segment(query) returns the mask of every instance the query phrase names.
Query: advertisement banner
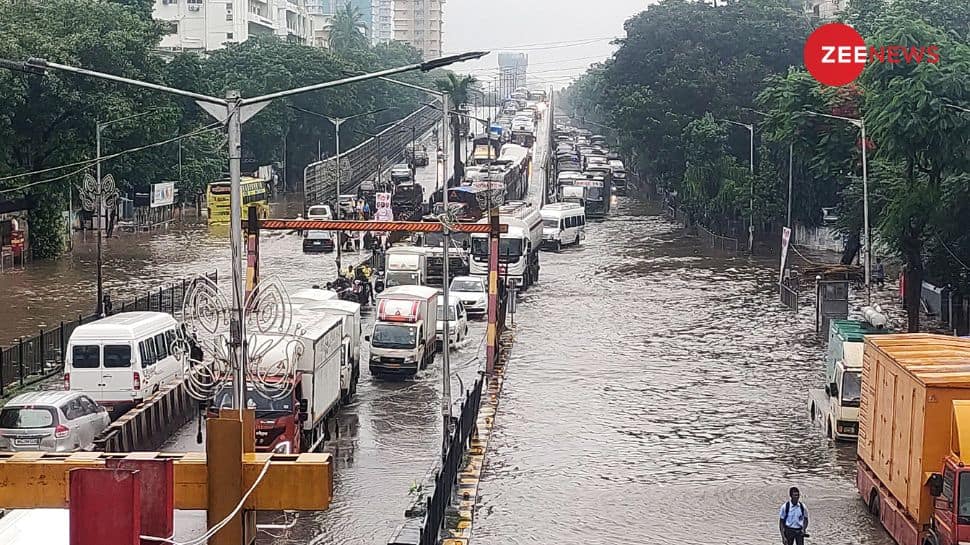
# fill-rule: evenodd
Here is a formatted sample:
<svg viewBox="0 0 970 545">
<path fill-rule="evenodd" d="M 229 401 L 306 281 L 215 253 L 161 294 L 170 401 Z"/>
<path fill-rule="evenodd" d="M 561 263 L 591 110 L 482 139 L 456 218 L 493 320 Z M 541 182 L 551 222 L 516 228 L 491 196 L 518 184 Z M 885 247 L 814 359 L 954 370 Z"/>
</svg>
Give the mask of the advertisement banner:
<svg viewBox="0 0 970 545">
<path fill-rule="evenodd" d="M 153 208 L 174 204 L 175 182 L 164 182 L 157 184 L 153 184 L 150 201 L 150 207 Z"/>
<path fill-rule="evenodd" d="M 788 252 L 791 233 L 791 229 L 784 226 L 782 234 L 782 241 L 781 256 L 779 280 L 779 284 L 782 283 Z"/>
</svg>

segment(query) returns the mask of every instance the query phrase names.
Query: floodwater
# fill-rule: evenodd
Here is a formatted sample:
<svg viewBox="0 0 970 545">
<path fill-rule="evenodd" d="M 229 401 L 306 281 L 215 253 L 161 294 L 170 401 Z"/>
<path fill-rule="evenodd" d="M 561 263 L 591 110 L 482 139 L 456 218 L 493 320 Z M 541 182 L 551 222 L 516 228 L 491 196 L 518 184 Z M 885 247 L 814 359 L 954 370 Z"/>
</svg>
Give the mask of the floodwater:
<svg viewBox="0 0 970 545">
<path fill-rule="evenodd" d="M 481 487 L 474 539 L 480 545 L 506 545 L 523 543 L 768 544 L 778 543 L 777 515 L 790 486 L 799 486 L 810 513 L 811 543 L 889 545 L 891 541 L 867 514 L 854 489 L 854 444 L 835 448 L 809 422 L 806 390 L 822 384 L 822 352 L 813 335 L 810 309 L 796 318 L 776 301 L 776 262 L 720 256 L 664 218 L 652 206 L 624 198 L 608 221 L 588 227 L 588 238 L 580 248 L 542 255 L 541 283 L 518 305 L 516 337 Z"/>
<path fill-rule="evenodd" d="M 485 545 L 530 543 L 763 544 L 778 543 L 776 516 L 790 486 L 799 485 L 811 515 L 811 543 L 889 545 L 889 540 L 866 513 L 854 490 L 853 447 L 834 448 L 809 424 L 806 389 L 821 385 L 822 352 L 811 334 L 810 310 L 794 316 L 778 304 L 772 288 L 778 265 L 770 261 L 725 257 L 703 247 L 648 205 L 623 197 L 609 221 L 590 225 L 582 247 L 542 255 L 540 283 L 522 296 L 515 315 L 516 341 L 492 438 L 476 516 L 474 543 Z M 339 412 L 340 437 L 326 445 L 335 458 L 335 497 L 330 512 L 299 515 L 291 529 L 260 533 L 260 544 L 383 544 L 403 518 L 410 488 L 431 466 L 440 447 L 441 358 L 412 381 L 391 383 L 372 380 L 365 364 L 357 401 Z M 137 293 L 171 279 L 218 269 L 224 279 L 230 264 L 225 234 L 177 225 L 167 231 L 111 239 L 107 245 L 106 285 L 118 304 L 121 293 Z M 90 240 L 68 258 L 0 276 L 0 291 L 10 317 L 1 334 L 6 340 L 94 306 L 94 245 Z M 333 278 L 333 255 L 303 255 L 297 234 L 266 233 L 261 244 L 263 277 L 278 274 L 291 291 Z M 472 323 L 470 340 L 453 355 L 453 392 L 473 383 L 483 356 L 483 323 Z M 191 424 L 170 441 L 170 450 L 200 450 Z M 295 217 L 303 202 L 297 197 L 278 204 L 273 216 Z M 204 516 L 185 513 L 179 521 L 203 526 Z M 433 189 L 435 174 L 425 168 L 419 179 Z M 293 520 L 281 514 L 259 520 L 285 525 Z"/>
</svg>

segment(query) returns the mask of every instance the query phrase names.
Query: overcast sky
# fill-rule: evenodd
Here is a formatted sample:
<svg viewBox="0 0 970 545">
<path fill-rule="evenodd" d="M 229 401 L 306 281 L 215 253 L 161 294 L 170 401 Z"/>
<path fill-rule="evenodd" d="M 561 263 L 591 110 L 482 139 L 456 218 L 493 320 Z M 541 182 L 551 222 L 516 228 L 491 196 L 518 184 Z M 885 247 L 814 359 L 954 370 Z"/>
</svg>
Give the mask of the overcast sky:
<svg viewBox="0 0 970 545">
<path fill-rule="evenodd" d="M 623 24 L 629 17 L 645 9 L 651 0 L 445 0 L 444 46 L 447 53 L 472 50 L 489 50 L 494 53 L 481 60 L 454 65 L 453 70 L 493 78 L 498 72 L 497 52 L 505 51 L 526 53 L 529 57 L 529 85 L 542 82 L 555 84 L 557 88 L 567 84 L 569 76 L 575 77 L 585 71 L 589 64 L 603 60 L 615 50 L 610 40 L 624 35 Z"/>
</svg>

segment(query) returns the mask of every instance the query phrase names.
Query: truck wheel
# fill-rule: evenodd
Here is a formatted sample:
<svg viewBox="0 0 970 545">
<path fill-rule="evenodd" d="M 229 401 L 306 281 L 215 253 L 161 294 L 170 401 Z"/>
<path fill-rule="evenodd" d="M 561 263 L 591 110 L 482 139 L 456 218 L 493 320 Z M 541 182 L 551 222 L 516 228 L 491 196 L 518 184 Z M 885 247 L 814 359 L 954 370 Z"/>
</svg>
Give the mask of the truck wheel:
<svg viewBox="0 0 970 545">
<path fill-rule="evenodd" d="M 873 488 L 870 492 L 868 507 L 869 513 L 878 519 L 880 515 L 881 506 L 880 503 L 880 497 L 876 488 Z"/>
</svg>

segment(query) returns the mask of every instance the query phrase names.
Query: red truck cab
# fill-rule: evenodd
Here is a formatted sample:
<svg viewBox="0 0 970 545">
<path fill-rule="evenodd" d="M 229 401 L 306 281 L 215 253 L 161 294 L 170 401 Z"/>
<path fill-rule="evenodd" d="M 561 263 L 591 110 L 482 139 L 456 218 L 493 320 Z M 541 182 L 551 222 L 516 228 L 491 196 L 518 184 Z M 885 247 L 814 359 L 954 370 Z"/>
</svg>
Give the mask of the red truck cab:
<svg viewBox="0 0 970 545">
<path fill-rule="evenodd" d="M 300 374 L 295 379 L 289 378 L 276 380 L 272 377 L 265 379 L 267 384 L 258 388 L 252 384 L 248 384 L 247 407 L 255 410 L 256 452 L 299 453 L 302 447 L 302 424 L 306 417 L 306 408 L 301 401 L 301 385 Z M 220 408 L 227 408 L 232 405 L 233 385 L 229 383 L 215 397 L 214 401 L 209 405 L 208 416 L 216 417 Z M 289 383 L 285 386 L 281 383 L 285 380 Z"/>
<path fill-rule="evenodd" d="M 965 467 L 963 463 L 952 456 L 947 456 L 942 474 L 933 474 L 927 481 L 933 501 L 934 510 L 931 523 L 920 545 L 953 545 L 970 542 L 970 467 Z"/>
</svg>

